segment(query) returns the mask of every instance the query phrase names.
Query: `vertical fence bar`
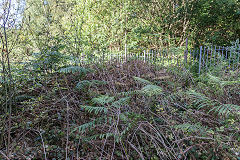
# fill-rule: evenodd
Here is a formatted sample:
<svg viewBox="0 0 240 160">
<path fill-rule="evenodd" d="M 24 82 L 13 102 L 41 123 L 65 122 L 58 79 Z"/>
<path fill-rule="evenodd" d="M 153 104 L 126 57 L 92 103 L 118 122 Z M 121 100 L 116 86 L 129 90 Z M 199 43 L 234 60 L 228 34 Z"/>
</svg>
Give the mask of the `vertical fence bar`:
<svg viewBox="0 0 240 160">
<path fill-rule="evenodd" d="M 155 49 L 152 50 L 151 59 L 151 61 L 154 65 L 154 57 Z"/>
<path fill-rule="evenodd" d="M 208 67 L 209 59 L 208 57 L 209 53 L 209 46 L 207 46 L 206 57 L 206 68 L 208 71 Z"/>
<path fill-rule="evenodd" d="M 121 58 L 123 53 L 124 52 L 120 51 L 119 56 L 119 63 L 121 63 Z"/>
<path fill-rule="evenodd" d="M 210 61 L 209 59 L 210 62 L 209 67 L 211 67 L 212 61 L 212 47 L 211 45 L 210 52 Z"/>
<path fill-rule="evenodd" d="M 148 63 L 148 59 L 149 51 L 147 48 L 146 52 L 145 57 L 146 55 L 145 59 L 146 63 Z"/>
<path fill-rule="evenodd" d="M 194 49 L 193 56 L 193 62 L 194 64 L 196 60 L 196 56 L 198 52 L 198 49 Z"/>
<path fill-rule="evenodd" d="M 169 55 L 170 57 L 169 53 L 169 49 L 167 47 L 167 52 L 165 53 L 167 53 L 168 65 L 169 67 Z"/>
<path fill-rule="evenodd" d="M 103 54 L 102 60 L 102 64 L 104 64 L 105 58 L 105 53 L 106 52 L 102 51 L 102 56 Z"/>
<path fill-rule="evenodd" d="M 169 54 L 171 58 L 170 60 L 172 61 L 170 62 L 172 67 L 173 63 L 172 62 L 173 58 L 172 54 L 172 50 L 173 49 L 169 48 L 169 52 L 171 52 Z"/>
<path fill-rule="evenodd" d="M 200 50 L 199 61 L 199 76 L 201 72 L 201 66 L 202 52 L 202 46 L 200 46 Z"/>
<path fill-rule="evenodd" d="M 162 54 L 162 48 L 160 48 L 160 51 L 159 49 L 160 53 L 159 59 L 160 57 L 159 61 L 160 59 L 160 64 L 164 63 L 162 61 L 162 56 L 163 52 Z"/>
<path fill-rule="evenodd" d="M 221 46 L 219 46 L 218 49 L 218 60 L 217 58 L 218 62 L 217 64 L 219 64 L 221 59 L 220 55 L 221 57 Z"/>
<path fill-rule="evenodd" d="M 150 65 L 152 63 L 151 58 L 152 54 L 152 50 L 153 49 L 149 50 L 149 59 Z"/>
<path fill-rule="evenodd" d="M 229 65 L 228 66 L 230 71 L 230 69 L 231 58 L 232 52 L 232 48 L 230 51 L 229 61 Z"/>
<path fill-rule="evenodd" d="M 225 50 L 224 60 L 225 62 L 228 58 L 228 47 L 226 47 Z M 225 71 L 226 70 L 226 66 L 224 66 Z"/>
<path fill-rule="evenodd" d="M 189 64 L 192 65 L 193 58 L 193 54 L 194 50 L 191 50 L 189 51 L 190 55 Z"/>
<path fill-rule="evenodd" d="M 184 56 L 184 63 L 187 64 L 187 60 L 188 52 L 188 38 L 186 38 L 186 48 Z"/>
<path fill-rule="evenodd" d="M 228 51 L 229 47 L 227 47 L 225 51 L 225 55 L 224 59 L 226 60 L 228 56 Z"/>
<path fill-rule="evenodd" d="M 156 62 L 156 66 L 158 62 L 159 53 L 159 49 L 156 49 L 156 58 L 155 56 Z"/>
<path fill-rule="evenodd" d="M 222 52 L 221 53 L 222 59 L 221 57 L 222 61 L 224 60 L 224 56 L 223 53 L 226 48 L 224 47 L 222 47 Z"/>
<path fill-rule="evenodd" d="M 189 52 L 189 63 L 188 61 L 189 65 L 189 71 L 190 69 L 191 65 L 190 67 L 191 63 L 192 52 L 191 48 L 188 52 Z"/>
<path fill-rule="evenodd" d="M 172 54 L 173 56 L 173 63 L 175 67 L 175 59 L 176 49 L 175 47 Z"/>
<path fill-rule="evenodd" d="M 121 52 L 123 51 L 120 51 L 119 56 L 119 63 L 121 63 L 121 58 L 123 53 Z"/>
<path fill-rule="evenodd" d="M 140 60 L 139 59 L 139 51 L 136 55 L 136 61 Z"/>
<path fill-rule="evenodd" d="M 123 63 L 124 59 L 125 52 L 121 52 L 121 63 Z"/>
<path fill-rule="evenodd" d="M 202 65 L 205 69 L 205 64 L 206 66 L 205 61 L 206 53 L 205 55 L 206 47 L 204 45 L 203 47 L 202 60 L 203 60 Z"/>
<path fill-rule="evenodd" d="M 127 61 L 127 43 L 125 43 L 125 54 L 123 58 L 123 60 L 124 58 L 126 63 Z M 126 35 L 126 32 L 125 33 Z M 124 63 L 124 60 L 123 61 Z"/>
<path fill-rule="evenodd" d="M 163 48 L 162 52 L 162 56 L 163 64 L 164 66 L 165 60 L 165 55 L 166 57 L 165 52 L 165 48 Z"/>
<path fill-rule="evenodd" d="M 156 47 L 155 50 L 153 57 L 154 55 L 153 59 L 154 57 L 153 61 L 155 62 L 155 66 L 157 64 L 157 60 L 158 50 Z"/>
<path fill-rule="evenodd" d="M 145 55 L 146 51 L 145 49 L 142 53 L 141 57 L 143 62 L 145 62 Z"/>
<path fill-rule="evenodd" d="M 144 54 L 144 61 L 146 64 L 147 60 L 147 56 L 148 50 L 146 50 L 146 52 Z"/>
<path fill-rule="evenodd" d="M 240 60 L 239 62 L 240 58 L 240 49 L 239 51 L 240 48 L 238 48 L 237 53 L 238 51 L 238 55 L 237 68 L 236 69 L 238 70 L 240 66 Z M 239 45 L 239 47 L 240 47 L 240 46 Z"/>
<path fill-rule="evenodd" d="M 180 67 L 178 56 L 177 54 L 176 56 L 176 62 L 178 67 Z"/>
<path fill-rule="evenodd" d="M 116 54 L 116 61 L 118 64 L 119 59 L 118 61 L 119 57 L 119 50 Z"/>
<path fill-rule="evenodd" d="M 148 64 L 150 62 L 150 58 L 151 50 L 148 50 L 147 56 L 148 58 Z"/>
<path fill-rule="evenodd" d="M 216 64 L 216 47 L 215 45 L 214 52 L 214 67 Z"/>
<path fill-rule="evenodd" d="M 109 55 L 109 60 L 107 61 L 111 62 L 112 58 L 111 60 L 112 56 L 111 58 L 112 54 L 112 52 L 110 52 Z"/>
</svg>

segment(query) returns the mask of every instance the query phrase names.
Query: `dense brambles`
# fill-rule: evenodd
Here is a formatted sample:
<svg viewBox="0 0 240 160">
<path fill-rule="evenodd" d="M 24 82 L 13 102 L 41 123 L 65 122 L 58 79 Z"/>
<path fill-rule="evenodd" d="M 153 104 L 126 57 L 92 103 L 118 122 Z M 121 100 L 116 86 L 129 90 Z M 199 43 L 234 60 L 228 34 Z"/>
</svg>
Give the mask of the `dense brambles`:
<svg viewBox="0 0 240 160">
<path fill-rule="evenodd" d="M 45 156 L 49 159 L 55 158 L 62 159 L 66 156 L 70 158 L 97 159 L 95 158 L 112 159 L 207 159 L 236 159 L 239 152 L 240 139 L 239 124 L 240 99 L 239 94 L 239 79 L 233 78 L 240 75 L 236 72 L 231 72 L 221 78 L 209 73 L 197 79 L 188 74 L 183 74 L 179 78 L 174 68 L 158 68 L 140 61 L 133 61 L 120 64 L 99 65 L 79 67 L 66 67 L 58 70 L 62 72 L 49 73 L 34 82 L 30 79 L 24 82 L 24 86 L 18 96 L 23 96 L 17 102 L 15 108 L 16 112 L 12 115 L 12 131 L 11 158 L 19 159 L 28 157 L 41 159 Z M 1 127 L 1 148 L 5 148 L 4 139 L 6 138 L 5 129 Z M 187 72 L 179 68 L 177 72 Z M 188 84 L 182 82 L 191 79 Z M 5 116 L 1 117 L 3 123 Z M 85 69 L 89 72 L 81 72 Z"/>
</svg>

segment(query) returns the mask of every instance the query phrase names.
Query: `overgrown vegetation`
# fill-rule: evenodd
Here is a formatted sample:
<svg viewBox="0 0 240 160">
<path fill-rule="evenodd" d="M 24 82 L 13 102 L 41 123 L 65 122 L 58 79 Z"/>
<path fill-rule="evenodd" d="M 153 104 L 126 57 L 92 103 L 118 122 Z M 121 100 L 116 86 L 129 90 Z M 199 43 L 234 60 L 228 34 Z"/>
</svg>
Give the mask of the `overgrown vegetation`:
<svg viewBox="0 0 240 160">
<path fill-rule="evenodd" d="M 149 63 L 135 57 L 126 61 L 119 61 L 117 56 L 105 63 L 93 62 L 102 54 L 116 52 L 138 52 L 147 47 L 152 48 L 177 46 L 181 47 L 189 33 L 191 45 L 204 43 L 227 44 L 239 36 L 239 29 L 236 23 L 239 10 L 239 2 L 234 0 L 228 1 L 223 0 L 205 1 L 145 1 L 78 1 L 72 0 L 60 1 L 44 0 L 42 4 L 35 0 L 27 0 L 22 22 L 18 22 L 10 9 L 11 5 L 10 1 L 4 0 L 2 9 L 3 13 L 0 19 L 1 28 L 0 37 L 1 41 L 0 110 L 0 159 L 140 159 L 146 159 L 155 160 L 160 159 L 179 160 L 188 159 L 213 160 L 224 159 L 238 160 L 240 156 L 240 86 L 239 53 L 236 47 L 232 47 L 232 57 L 231 61 L 236 69 L 233 71 L 227 68 L 226 62 L 219 63 L 209 66 L 208 70 L 199 74 L 195 64 L 188 63 L 184 65 L 164 65 L 160 63 Z M 223 35 L 215 35 L 216 31 Z M 218 62 L 224 57 L 219 56 Z M 179 50 L 182 58 L 184 54 Z M 183 59 L 177 59 L 182 63 Z M 240 44 L 236 41 L 235 46 Z M 208 10 L 214 6 L 213 10 Z"/>
<path fill-rule="evenodd" d="M 238 71 L 226 73 L 219 72 L 202 74 L 201 77 L 193 77 L 190 72 L 180 69 L 176 72 L 175 68 L 158 68 L 140 61 L 132 61 L 121 64 L 109 64 L 105 66 L 100 65 L 79 67 L 75 66 L 66 66 L 52 73 L 44 74 L 38 74 L 39 78 L 31 79 L 31 72 L 27 72 L 27 78 L 23 81 L 18 80 L 16 102 L 12 116 L 11 140 L 11 158 L 33 157 L 42 159 L 45 155 L 48 159 L 56 158 L 61 159 L 68 158 L 98 159 L 214 159 L 238 159 L 240 136 L 239 130 L 240 92 L 240 80 Z M 4 126 L 1 130 L 1 148 L 5 147 L 7 136 L 7 131 Z M 2 124 L 8 115 L 1 115 Z M 4 100 L 0 103 L 4 106 Z M 2 82 L 2 90 L 4 82 Z"/>
</svg>

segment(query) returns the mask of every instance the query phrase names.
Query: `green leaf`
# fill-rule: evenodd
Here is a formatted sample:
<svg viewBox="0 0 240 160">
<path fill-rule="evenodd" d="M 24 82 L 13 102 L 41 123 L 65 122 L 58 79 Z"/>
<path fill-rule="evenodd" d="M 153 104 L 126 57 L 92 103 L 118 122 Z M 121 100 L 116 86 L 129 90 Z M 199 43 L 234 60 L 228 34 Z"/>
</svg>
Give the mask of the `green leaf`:
<svg viewBox="0 0 240 160">
<path fill-rule="evenodd" d="M 143 79 L 139 77 L 133 77 L 134 80 L 142 84 L 147 85 L 152 85 L 153 83 L 147 80 Z"/>
<path fill-rule="evenodd" d="M 147 96 L 152 97 L 153 96 L 157 96 L 162 94 L 162 88 L 158 86 L 154 85 L 148 85 L 144 87 L 138 92 L 140 93 Z"/>
<path fill-rule="evenodd" d="M 102 95 L 97 98 L 93 98 L 92 101 L 93 103 L 103 105 L 108 104 L 114 101 L 115 99 L 115 97 L 111 97 L 107 95 Z"/>
</svg>

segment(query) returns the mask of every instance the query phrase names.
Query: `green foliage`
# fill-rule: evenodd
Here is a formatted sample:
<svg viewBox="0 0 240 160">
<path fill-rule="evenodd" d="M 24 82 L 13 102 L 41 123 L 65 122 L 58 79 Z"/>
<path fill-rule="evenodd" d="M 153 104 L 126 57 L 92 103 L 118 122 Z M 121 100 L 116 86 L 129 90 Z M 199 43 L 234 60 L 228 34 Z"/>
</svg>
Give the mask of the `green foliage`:
<svg viewBox="0 0 240 160">
<path fill-rule="evenodd" d="M 131 95 L 140 95 L 148 97 L 152 97 L 157 96 L 162 94 L 162 90 L 163 90 L 160 86 L 154 85 L 153 84 L 153 83 L 147 80 L 137 77 L 133 77 L 136 81 L 142 83 L 140 84 L 146 85 L 140 90 L 136 90 L 125 92 L 120 93 L 120 95 L 128 96 Z"/>
<path fill-rule="evenodd" d="M 192 90 L 191 90 L 186 93 L 189 95 L 190 99 L 193 103 L 194 105 L 198 107 L 198 109 L 204 108 L 208 108 L 210 113 L 212 111 L 213 111 L 220 115 L 228 116 L 230 114 L 235 114 L 239 112 L 240 110 L 240 106 L 232 104 L 223 104 L 217 101 L 218 100 L 213 100 L 207 97 L 203 94 L 196 92 Z"/>
<path fill-rule="evenodd" d="M 149 81 L 141 78 L 139 77 L 133 77 L 134 80 L 142 84 L 147 85 L 152 85 L 152 82 Z"/>
<path fill-rule="evenodd" d="M 93 98 L 92 101 L 93 103 L 101 105 L 105 105 L 113 102 L 115 99 L 114 97 L 111 97 L 107 95 L 103 95 L 96 98 Z"/>
<path fill-rule="evenodd" d="M 213 111 L 219 114 L 220 115 L 229 116 L 230 114 L 234 114 L 240 116 L 238 113 L 240 112 L 240 107 L 239 105 L 229 104 L 221 104 L 217 106 L 215 106 L 209 111 Z"/>
<path fill-rule="evenodd" d="M 81 125 L 77 127 L 72 130 L 72 133 L 78 130 L 80 133 L 86 132 L 87 130 L 92 129 L 96 127 L 96 125 L 101 123 L 103 119 L 101 116 L 100 118 L 98 118 L 94 120 L 87 123 Z"/>
<path fill-rule="evenodd" d="M 177 59 L 181 59 L 184 51 L 181 50 L 187 37 L 191 45 L 215 44 L 226 45 L 239 37 L 239 2 L 235 0 L 184 0 L 180 1 L 170 0 L 163 0 L 159 1 L 149 0 L 128 1 L 124 0 L 115 1 L 109 0 L 100 1 L 92 0 L 49 0 L 39 3 L 39 0 L 26 0 L 26 8 L 23 18 L 23 23 L 17 28 L 6 27 L 9 41 L 9 53 L 5 52 L 4 29 L 0 27 L 1 47 L 1 62 L 2 66 L 0 80 L 0 106 L 14 106 L 12 112 L 2 112 L 0 107 L 0 146 L 1 150 L 0 159 L 65 159 L 82 157 L 86 159 L 204 159 L 233 159 L 237 157 L 231 150 L 239 146 L 239 130 L 240 92 L 239 87 L 240 81 L 238 73 L 230 71 L 231 67 L 238 68 L 239 56 L 238 58 L 239 41 L 233 42 L 231 50 L 230 61 L 226 61 L 211 68 L 209 73 L 197 76 L 197 62 L 189 69 L 177 67 L 169 68 L 172 79 L 157 80 L 153 76 L 157 74 L 158 63 L 167 62 L 164 58 L 158 59 L 155 68 L 142 62 L 136 65 L 137 61 L 113 65 L 109 67 L 104 64 L 100 64 L 101 68 L 97 70 L 98 65 L 84 65 L 97 59 L 102 59 L 109 53 L 123 53 L 126 49 L 128 53 L 141 52 L 147 48 L 154 49 L 169 46 L 177 54 Z M 117 83 L 124 83 L 124 93 L 118 88 Z M 151 76 L 156 82 L 138 77 L 136 75 L 143 77 Z M 19 59 L 25 62 L 15 64 Z M 226 66 L 229 73 L 223 71 Z M 7 71 L 2 69 L 5 64 Z M 234 63 L 230 68 L 228 63 Z M 103 77 L 107 81 L 100 81 Z M 43 150 L 46 157 L 42 157 Z M 171 46 L 180 46 L 179 49 Z M 127 77 L 133 77 L 129 81 Z M 224 57 L 218 56 L 219 60 Z"/>
<path fill-rule="evenodd" d="M 130 103 L 131 97 L 122 97 L 124 98 L 120 98 L 119 100 L 113 102 L 112 105 L 113 106 L 117 108 L 124 107 L 125 107 Z"/>
<path fill-rule="evenodd" d="M 196 132 L 195 133 L 205 134 L 207 130 L 207 128 L 198 123 L 194 124 L 184 123 L 185 124 L 175 125 L 174 128 L 179 129 L 185 132 L 192 133 Z"/>
<path fill-rule="evenodd" d="M 198 109 L 209 107 L 211 107 L 217 104 L 216 103 L 216 102 L 209 98 L 204 95 L 205 94 L 199 93 L 193 90 L 189 90 L 187 93 L 191 99 L 191 100 L 194 104 L 195 105 L 199 108 Z"/>
<path fill-rule="evenodd" d="M 104 81 L 94 80 L 84 80 L 79 82 L 78 82 L 76 86 L 76 89 L 81 91 L 85 91 L 91 87 L 95 87 L 103 85 L 105 85 L 108 83 Z"/>
<path fill-rule="evenodd" d="M 162 94 L 162 88 L 158 86 L 154 85 L 147 85 L 144 87 L 139 91 L 137 92 L 144 95 L 145 95 L 149 97 L 157 96 Z"/>
<path fill-rule="evenodd" d="M 90 113 L 94 112 L 95 115 L 96 113 L 96 115 L 102 112 L 104 112 L 106 114 L 108 110 L 106 107 L 97 107 L 89 106 L 85 106 L 81 105 L 83 106 L 79 106 L 85 110 Z"/>
<path fill-rule="evenodd" d="M 240 80 L 232 81 L 226 81 L 222 80 L 218 77 L 214 76 L 210 74 L 207 74 L 207 75 L 209 79 L 208 80 L 210 83 L 220 85 L 222 87 L 224 87 L 230 85 L 235 85 L 240 84 Z"/>
<path fill-rule="evenodd" d="M 197 30 L 194 33 L 193 31 L 195 42 L 197 42 L 197 45 L 205 43 L 207 43 L 219 45 L 229 45 L 231 41 L 232 41 L 236 40 L 239 36 L 239 26 L 235 25 L 238 23 L 236 17 L 240 16 L 239 15 L 239 7 L 240 3 L 238 1 L 234 0 L 214 0 L 210 1 L 206 0 L 199 0 L 201 1 L 197 1 L 193 2 L 192 18 L 191 24 L 196 27 Z"/>
<path fill-rule="evenodd" d="M 35 72 L 40 71 L 47 71 L 48 73 L 49 69 L 51 71 L 57 70 L 57 69 L 60 65 L 61 64 L 65 61 L 65 56 L 59 52 L 57 51 L 48 51 L 44 52 L 36 53 L 33 54 L 34 60 L 31 61 L 31 63 Z"/>
</svg>

